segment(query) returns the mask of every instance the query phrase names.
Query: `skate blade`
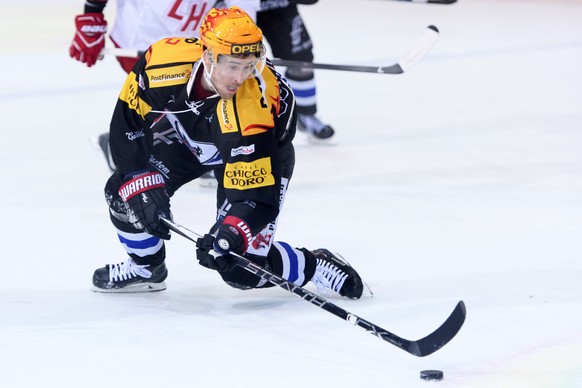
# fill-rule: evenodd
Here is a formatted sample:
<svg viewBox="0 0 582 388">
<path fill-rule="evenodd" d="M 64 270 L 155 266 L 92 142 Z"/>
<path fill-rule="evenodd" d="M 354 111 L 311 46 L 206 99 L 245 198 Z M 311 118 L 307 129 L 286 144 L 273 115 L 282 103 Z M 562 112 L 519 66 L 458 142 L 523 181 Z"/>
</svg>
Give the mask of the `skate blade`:
<svg viewBox="0 0 582 388">
<path fill-rule="evenodd" d="M 367 284 L 362 277 L 363 290 L 361 298 L 363 297 L 372 298 L 374 295 L 371 289 Z M 335 256 L 346 264 L 352 267 L 353 268 L 349 262 L 342 256 L 339 253 L 335 252 L 334 253 Z"/>
<path fill-rule="evenodd" d="M 93 286 L 90 290 L 97 293 L 137 293 L 156 292 L 166 290 L 166 285 L 164 281 L 160 283 L 138 283 L 126 286 L 122 288 L 116 288 L 104 289 Z"/>
<path fill-rule="evenodd" d="M 218 183 L 216 179 L 214 178 L 200 178 L 199 180 L 198 178 L 199 184 L 199 186 L 203 188 L 216 188 L 218 185 Z"/>
<path fill-rule="evenodd" d="M 116 172 L 116 167 L 110 154 L 108 148 L 102 143 L 100 141 L 99 137 L 93 137 L 89 139 L 89 141 L 95 153 L 100 154 L 102 158 L 104 158 L 108 168 L 109 168 L 110 172 Z"/>
<path fill-rule="evenodd" d="M 363 290 L 362 297 L 373 298 L 374 295 L 372 291 L 365 281 L 363 280 L 362 279 L 363 286 Z"/>
<path fill-rule="evenodd" d="M 306 134 L 308 142 L 313 145 L 330 146 L 336 146 L 338 143 L 335 135 L 328 138 L 323 138 L 325 139 L 318 138 L 311 134 Z"/>
</svg>

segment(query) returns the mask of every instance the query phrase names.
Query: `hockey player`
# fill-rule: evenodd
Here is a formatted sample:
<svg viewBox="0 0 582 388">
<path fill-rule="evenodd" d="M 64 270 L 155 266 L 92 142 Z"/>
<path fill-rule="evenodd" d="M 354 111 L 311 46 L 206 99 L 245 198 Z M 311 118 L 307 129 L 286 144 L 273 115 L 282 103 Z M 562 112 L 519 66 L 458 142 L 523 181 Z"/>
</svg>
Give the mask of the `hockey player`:
<svg viewBox="0 0 582 388">
<path fill-rule="evenodd" d="M 139 0 L 117 0 L 116 19 L 109 36 L 115 46 L 143 51 L 152 43 L 164 37 L 196 37 L 200 23 L 206 12 L 218 3 L 222 3 L 227 7 L 235 5 L 246 11 L 253 19 L 258 18 L 257 24 L 263 30 L 275 57 L 291 60 L 313 61 L 312 43 L 295 3 L 306 4 L 314 4 L 317 0 Z M 96 63 L 105 44 L 105 35 L 108 26 L 102 12 L 109 0 L 86 0 L 83 14 L 77 16 L 75 20 L 77 31 L 69 50 L 70 56 L 90 67 Z M 328 141 L 335 131 L 316 116 L 316 88 L 313 70 L 300 68 L 288 68 L 285 74 L 297 97 L 299 129 L 308 133 L 311 139 Z M 137 58 L 117 57 L 124 70 L 129 73 L 136 62 Z M 101 135 L 100 144 L 105 152 L 108 139 L 106 135 Z M 110 162 L 110 169 L 115 169 Z"/>
<path fill-rule="evenodd" d="M 313 44 L 296 4 L 314 4 L 319 0 L 261 0 L 261 6 L 260 11 L 257 15 L 257 24 L 262 30 L 271 48 L 274 57 L 283 59 L 310 62 L 314 61 Z M 317 115 L 317 101 L 315 75 L 313 69 L 297 67 L 290 67 L 286 69 L 285 76 L 292 88 L 296 97 L 298 116 L 298 129 L 305 132 L 309 135 L 309 139 L 322 144 L 332 144 L 331 139 L 334 134 L 334 129 L 328 124 L 321 121 Z"/>
<path fill-rule="evenodd" d="M 144 51 L 154 42 L 165 37 L 197 37 L 200 24 L 206 13 L 219 1 L 215 0 L 116 0 L 117 5 L 114 25 L 111 29 L 109 36 L 115 47 L 133 49 Z M 85 0 L 84 13 L 75 17 L 75 22 L 77 31 L 69 50 L 70 56 L 90 67 L 95 65 L 105 45 L 105 36 L 108 27 L 103 12 L 109 0 Z M 235 5 L 240 7 L 255 20 L 260 0 L 222 0 L 226 7 Z M 109 167 L 113 171 L 117 168 L 111 159 L 109 147 L 109 133 L 103 133 L 98 137 L 98 142 L 104 154 Z M 131 57 L 116 57 L 125 73 L 129 73 L 137 62 L 137 58 Z M 200 185 L 206 187 L 216 187 L 216 181 L 211 171 L 202 177 Z"/>
<path fill-rule="evenodd" d="M 110 212 L 110 218 L 129 257 L 122 261 L 96 270 L 93 277 L 94 290 L 102 292 L 142 292 L 164 290 L 167 274 L 164 239 L 170 239 L 170 232 L 159 216 L 171 218 L 170 197 L 183 185 L 214 168 L 218 181 L 216 222 L 197 244 L 197 258 L 201 265 L 216 270 L 227 284 L 242 289 L 271 287 L 269 283 L 231 263 L 229 252 L 240 254 L 292 282 L 302 286 L 312 280 L 320 289 L 331 290 L 351 299 L 359 299 L 365 289 L 360 276 L 346 261 L 324 249 L 311 251 L 273 240 L 278 216 L 294 167 L 294 152 L 292 141 L 295 134 L 296 118 L 294 95 L 284 80 L 266 60 L 262 32 L 247 14 L 238 7 L 210 10 L 201 24 L 200 38 L 165 38 L 153 44 L 128 75 L 114 110 L 110 130 L 111 154 L 118 168 L 105 184 L 105 194 Z"/>
<path fill-rule="evenodd" d="M 115 22 L 108 35 L 115 47 L 134 49 L 144 51 L 153 43 L 164 37 L 197 37 L 201 21 L 207 12 L 216 4 L 218 0 L 116 0 L 116 6 Z M 69 50 L 70 56 L 90 67 L 95 65 L 105 45 L 105 37 L 108 27 L 103 12 L 109 0 L 86 0 L 83 14 L 76 16 L 75 21 L 77 31 Z M 260 0 L 223 0 L 224 6 L 229 7 L 234 5 L 241 8 L 255 20 Z M 130 72 L 138 59 L 131 57 L 118 57 L 121 66 L 126 73 Z"/>
</svg>

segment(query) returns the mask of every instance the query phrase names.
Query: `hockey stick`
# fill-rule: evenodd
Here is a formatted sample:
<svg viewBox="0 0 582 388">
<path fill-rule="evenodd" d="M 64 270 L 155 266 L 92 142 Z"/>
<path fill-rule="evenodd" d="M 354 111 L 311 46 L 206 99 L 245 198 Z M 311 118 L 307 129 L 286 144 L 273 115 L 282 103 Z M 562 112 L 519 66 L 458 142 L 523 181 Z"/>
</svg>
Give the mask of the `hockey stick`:
<svg viewBox="0 0 582 388">
<path fill-rule="evenodd" d="M 457 2 L 457 0 L 395 0 L 398 1 L 403 1 L 417 3 L 433 4 L 448 5 L 452 4 Z"/>
<path fill-rule="evenodd" d="M 402 338 L 354 314 L 347 311 L 323 298 L 268 271 L 242 256 L 234 253 L 230 253 L 236 265 L 292 293 L 314 305 L 348 322 L 365 330 L 370 333 L 415 356 L 423 357 L 431 354 L 445 345 L 456 335 L 463 325 L 466 314 L 466 309 L 463 301 L 459 301 L 452 313 L 442 325 L 432 333 L 421 339 L 413 341 Z M 171 220 L 161 217 L 162 221 L 173 231 L 195 243 L 197 238 L 192 235 L 202 236 Z"/>
<path fill-rule="evenodd" d="M 414 46 L 395 64 L 384 66 L 354 65 L 346 65 L 318 63 L 278 59 L 271 59 L 272 64 L 276 66 L 309 68 L 357 72 L 363 72 L 385 74 L 401 74 L 407 71 L 429 52 L 439 38 L 439 32 L 436 26 L 430 25 L 425 30 Z M 143 51 L 139 51 L 134 49 L 106 48 L 102 52 L 102 54 L 112 55 L 120 57 L 137 57 L 143 54 Z"/>
</svg>

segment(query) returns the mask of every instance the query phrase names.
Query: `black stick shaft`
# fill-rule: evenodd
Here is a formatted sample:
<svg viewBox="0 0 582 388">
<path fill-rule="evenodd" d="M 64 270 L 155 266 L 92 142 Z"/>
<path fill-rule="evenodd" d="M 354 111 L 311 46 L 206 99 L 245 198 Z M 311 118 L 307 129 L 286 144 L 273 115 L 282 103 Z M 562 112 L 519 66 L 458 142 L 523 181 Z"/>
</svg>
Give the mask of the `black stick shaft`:
<svg viewBox="0 0 582 388">
<path fill-rule="evenodd" d="M 439 32 L 436 26 L 429 25 L 421 36 L 408 52 L 396 63 L 382 66 L 335 64 L 318 63 L 301 61 L 278 59 L 272 59 L 271 62 L 274 66 L 293 67 L 356 72 L 361 72 L 383 74 L 401 74 L 407 71 L 428 53 L 437 41 L 439 36 Z M 143 55 L 144 52 L 133 49 L 107 48 L 103 50 L 102 55 L 112 55 L 120 57 L 137 57 Z"/>
<path fill-rule="evenodd" d="M 354 325 L 359 327 L 393 345 L 415 356 L 423 357 L 433 353 L 449 342 L 458 332 L 464 323 L 466 312 L 463 301 L 459 302 L 450 316 L 436 331 L 419 340 L 413 341 L 402 338 L 348 311 L 309 291 L 304 288 L 268 271 L 244 257 L 235 253 L 230 253 L 237 265 L 246 270 L 294 294 L 304 300 Z M 161 218 L 170 229 L 191 241 L 196 242 L 196 238 L 191 236 L 194 234 L 200 237 L 200 235 L 166 218 Z"/>
<path fill-rule="evenodd" d="M 398 1 L 403 1 L 416 3 L 435 4 L 444 5 L 448 5 L 453 4 L 457 2 L 457 0 L 395 0 Z"/>
</svg>

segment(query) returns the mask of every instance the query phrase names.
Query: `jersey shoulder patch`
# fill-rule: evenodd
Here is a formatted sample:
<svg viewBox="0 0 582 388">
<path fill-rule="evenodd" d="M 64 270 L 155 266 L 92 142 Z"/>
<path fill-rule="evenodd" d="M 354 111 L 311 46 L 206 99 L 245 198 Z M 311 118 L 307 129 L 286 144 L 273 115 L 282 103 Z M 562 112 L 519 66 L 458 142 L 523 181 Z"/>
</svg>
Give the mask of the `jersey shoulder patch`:
<svg viewBox="0 0 582 388">
<path fill-rule="evenodd" d="M 149 113 L 152 107 L 140 97 L 138 92 L 140 87 L 137 79 L 139 79 L 133 71 L 129 73 L 129 74 L 125 81 L 119 96 L 120 100 L 126 103 L 129 108 L 139 114 L 143 118 Z"/>
<path fill-rule="evenodd" d="M 150 88 L 156 88 L 186 84 L 192 72 L 193 63 L 200 59 L 202 54 L 202 46 L 197 38 L 165 38 L 151 45 L 146 54 L 146 63 L 145 72 L 147 79 Z"/>
<path fill-rule="evenodd" d="M 221 99 L 217 106 L 217 112 L 222 133 L 240 132 L 242 136 L 249 136 L 267 132 L 273 129 L 275 125 L 275 117 L 278 113 L 280 108 L 280 91 L 278 83 L 271 70 L 265 69 L 261 75 L 251 79 L 247 79 L 239 89 L 236 94 L 234 100 L 229 100 Z"/>
</svg>

